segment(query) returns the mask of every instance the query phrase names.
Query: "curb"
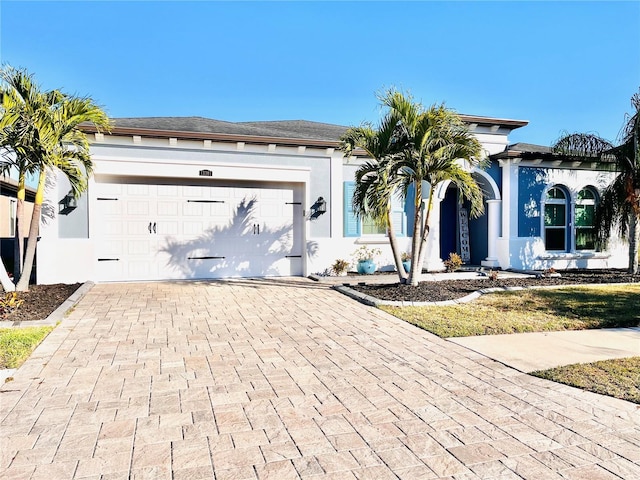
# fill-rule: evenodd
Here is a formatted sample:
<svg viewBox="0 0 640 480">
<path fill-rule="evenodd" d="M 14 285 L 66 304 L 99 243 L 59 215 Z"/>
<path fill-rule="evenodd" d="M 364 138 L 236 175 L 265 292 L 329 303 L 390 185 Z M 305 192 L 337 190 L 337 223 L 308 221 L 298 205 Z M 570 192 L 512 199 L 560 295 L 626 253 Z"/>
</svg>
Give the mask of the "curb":
<svg viewBox="0 0 640 480">
<path fill-rule="evenodd" d="M 68 311 L 78 303 L 91 288 L 95 285 L 94 282 L 88 281 L 83 284 L 55 310 L 45 319 L 33 321 L 18 321 L 5 325 L 3 324 L 9 322 L 0 322 L 0 327 L 5 328 L 33 326 L 53 326 L 60 322 Z"/>
</svg>

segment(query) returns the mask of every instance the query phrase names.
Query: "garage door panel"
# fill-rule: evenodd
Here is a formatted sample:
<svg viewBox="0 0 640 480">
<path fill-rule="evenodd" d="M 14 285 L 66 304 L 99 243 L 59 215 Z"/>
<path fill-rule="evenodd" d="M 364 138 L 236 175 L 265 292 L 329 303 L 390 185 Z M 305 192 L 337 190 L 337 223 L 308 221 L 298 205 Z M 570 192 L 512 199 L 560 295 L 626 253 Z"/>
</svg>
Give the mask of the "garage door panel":
<svg viewBox="0 0 640 480">
<path fill-rule="evenodd" d="M 126 184 L 124 191 L 125 190 L 128 196 L 135 197 L 149 197 L 151 193 L 149 189 L 153 187 L 146 184 Z M 153 186 L 154 194 L 157 190 L 157 186 Z"/>
<path fill-rule="evenodd" d="M 189 236 L 202 235 L 205 231 L 205 224 L 201 221 L 182 221 L 183 231 L 184 236 Z"/>
<path fill-rule="evenodd" d="M 158 185 L 157 188 L 157 195 L 161 197 L 174 197 L 178 196 L 179 192 L 179 186 L 175 185 Z"/>
<path fill-rule="evenodd" d="M 132 256 L 141 255 L 146 257 L 151 251 L 151 242 L 148 240 L 128 240 L 126 243 L 126 253 Z"/>
<path fill-rule="evenodd" d="M 153 222 L 146 220 L 150 217 L 146 216 L 145 220 L 131 220 L 126 222 L 126 231 L 129 236 L 147 236 L 153 233 Z"/>
<path fill-rule="evenodd" d="M 178 203 L 174 201 L 157 201 L 157 208 L 156 215 L 159 217 L 177 217 L 179 209 L 178 207 Z"/>
<path fill-rule="evenodd" d="M 208 189 L 208 198 L 215 200 L 223 200 L 231 198 L 232 194 L 232 189 L 225 187 L 212 187 Z"/>
<path fill-rule="evenodd" d="M 135 201 L 128 201 L 126 205 L 126 211 L 127 215 L 132 216 L 150 216 L 150 206 L 148 201 Z"/>
<path fill-rule="evenodd" d="M 206 193 L 208 194 L 206 187 L 196 186 L 182 186 L 182 195 L 186 197 L 200 198 L 204 198 Z"/>
<path fill-rule="evenodd" d="M 190 216 L 196 216 L 200 217 L 205 215 L 205 209 L 208 210 L 208 204 L 192 201 L 187 200 L 182 206 L 182 211 L 183 215 Z"/>
<path fill-rule="evenodd" d="M 101 214 L 101 221 L 104 221 L 104 219 L 110 219 L 112 215 L 120 218 L 123 212 L 123 202 L 115 198 L 108 198 L 104 197 L 98 199 L 98 207 Z"/>
<path fill-rule="evenodd" d="M 170 235 L 175 236 L 180 234 L 180 222 L 177 220 L 172 220 L 160 219 L 156 224 L 155 229 L 151 229 L 158 235 Z"/>
</svg>

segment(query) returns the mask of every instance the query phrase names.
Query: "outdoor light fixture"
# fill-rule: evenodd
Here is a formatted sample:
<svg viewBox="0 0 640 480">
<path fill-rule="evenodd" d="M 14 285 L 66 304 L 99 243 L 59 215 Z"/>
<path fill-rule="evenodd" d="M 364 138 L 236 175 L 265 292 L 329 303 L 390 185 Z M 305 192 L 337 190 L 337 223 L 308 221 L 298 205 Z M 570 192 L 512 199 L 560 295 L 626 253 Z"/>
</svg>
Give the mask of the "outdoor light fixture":
<svg viewBox="0 0 640 480">
<path fill-rule="evenodd" d="M 327 209 L 326 202 L 323 197 L 319 197 L 316 202 L 316 211 L 318 214 L 322 214 L 326 213 Z"/>
<path fill-rule="evenodd" d="M 65 215 L 77 208 L 77 198 L 70 192 L 66 195 L 65 195 L 59 203 L 59 214 Z"/>
<path fill-rule="evenodd" d="M 311 218 L 316 218 L 325 213 L 326 213 L 327 209 L 327 204 L 323 197 L 318 197 L 318 198 L 315 203 L 311 206 Z"/>
</svg>

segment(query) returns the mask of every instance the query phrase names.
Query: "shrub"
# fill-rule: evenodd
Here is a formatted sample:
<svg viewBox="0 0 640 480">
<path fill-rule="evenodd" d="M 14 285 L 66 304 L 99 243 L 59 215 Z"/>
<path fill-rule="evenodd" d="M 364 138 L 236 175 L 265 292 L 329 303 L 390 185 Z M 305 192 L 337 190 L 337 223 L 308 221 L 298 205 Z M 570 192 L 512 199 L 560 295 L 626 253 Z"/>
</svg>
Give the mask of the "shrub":
<svg viewBox="0 0 640 480">
<path fill-rule="evenodd" d="M 336 259 L 331 268 L 333 273 L 336 275 L 341 275 L 346 272 L 349 266 L 349 262 L 345 260 L 341 259 Z"/>
<path fill-rule="evenodd" d="M 463 262 L 460 256 L 456 252 L 451 252 L 448 259 L 444 261 L 444 263 L 447 272 L 453 272 L 457 270 L 462 266 Z"/>
<path fill-rule="evenodd" d="M 18 298 L 17 292 L 9 292 L 5 295 L 4 299 L 0 298 L 0 317 L 3 317 L 16 310 L 24 303 L 24 300 Z"/>
</svg>

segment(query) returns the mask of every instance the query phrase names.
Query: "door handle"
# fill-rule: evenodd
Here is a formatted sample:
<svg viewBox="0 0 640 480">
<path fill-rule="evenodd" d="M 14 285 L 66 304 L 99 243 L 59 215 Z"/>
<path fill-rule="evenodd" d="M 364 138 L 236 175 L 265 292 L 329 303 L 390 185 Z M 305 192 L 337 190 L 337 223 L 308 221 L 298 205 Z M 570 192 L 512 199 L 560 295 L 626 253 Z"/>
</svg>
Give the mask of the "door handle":
<svg viewBox="0 0 640 480">
<path fill-rule="evenodd" d="M 150 222 L 148 228 L 150 235 L 152 232 L 152 222 Z"/>
<path fill-rule="evenodd" d="M 153 226 L 153 232 L 155 235 L 156 231 L 156 224 L 154 221 Z"/>
<path fill-rule="evenodd" d="M 259 236 L 260 232 L 260 226 L 261 225 L 257 224 L 257 233 Z"/>
</svg>

